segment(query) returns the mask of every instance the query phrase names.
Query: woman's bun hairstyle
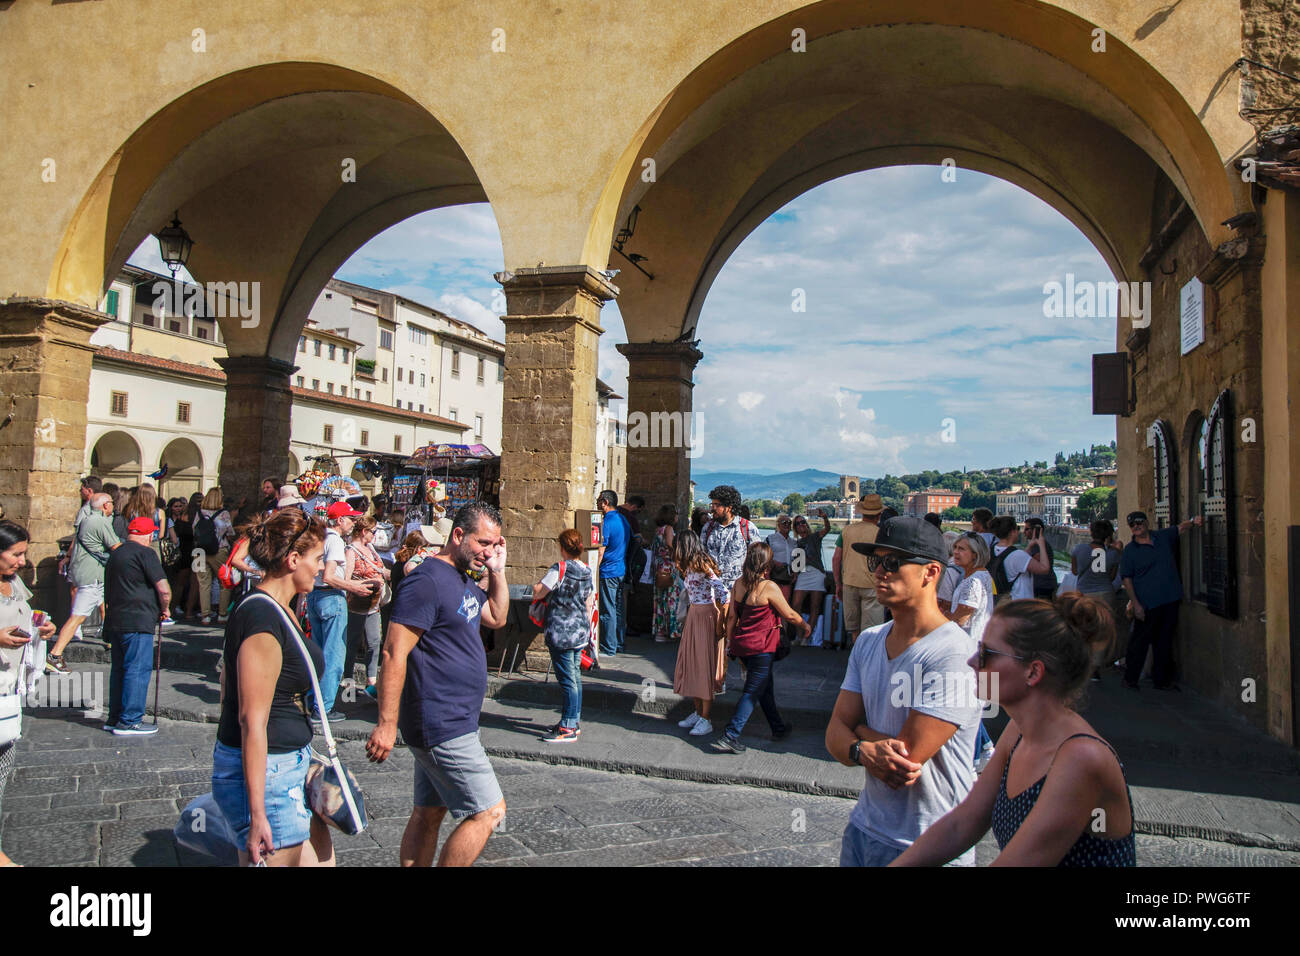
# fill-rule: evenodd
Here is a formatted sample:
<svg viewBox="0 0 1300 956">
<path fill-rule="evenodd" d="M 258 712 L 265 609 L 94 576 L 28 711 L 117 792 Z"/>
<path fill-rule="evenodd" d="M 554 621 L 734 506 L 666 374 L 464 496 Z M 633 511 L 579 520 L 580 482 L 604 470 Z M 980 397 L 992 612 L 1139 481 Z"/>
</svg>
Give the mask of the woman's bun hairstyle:
<svg viewBox="0 0 1300 956">
<path fill-rule="evenodd" d="M 256 518 L 250 523 L 248 531 L 250 557 L 270 575 L 283 570 L 284 563 L 291 550 L 302 554 L 325 539 L 325 527 L 319 519 L 308 517 L 300 508 L 290 507 L 276 512 L 269 516 Z"/>
<path fill-rule="evenodd" d="M 1080 696 L 1090 675 L 1112 646 L 1115 639 L 1115 621 L 1108 605 L 1092 597 L 1076 592 L 1066 592 L 1049 601 L 1036 599 L 1008 601 L 996 608 L 993 615 L 1007 624 L 1004 637 L 1019 657 L 1042 661 L 1047 672 L 1045 686 L 1068 704 L 1074 704 Z"/>
</svg>

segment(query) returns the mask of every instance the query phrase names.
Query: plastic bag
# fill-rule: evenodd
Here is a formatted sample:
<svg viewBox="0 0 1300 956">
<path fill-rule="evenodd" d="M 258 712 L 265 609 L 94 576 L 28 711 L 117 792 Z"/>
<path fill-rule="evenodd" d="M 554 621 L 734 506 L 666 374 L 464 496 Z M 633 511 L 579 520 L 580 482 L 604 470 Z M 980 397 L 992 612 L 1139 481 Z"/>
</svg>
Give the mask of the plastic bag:
<svg viewBox="0 0 1300 956">
<path fill-rule="evenodd" d="M 235 835 L 210 791 L 194 799 L 184 808 L 173 831 L 174 837 L 178 846 L 211 858 L 214 865 L 238 866 L 238 852 Z"/>
</svg>

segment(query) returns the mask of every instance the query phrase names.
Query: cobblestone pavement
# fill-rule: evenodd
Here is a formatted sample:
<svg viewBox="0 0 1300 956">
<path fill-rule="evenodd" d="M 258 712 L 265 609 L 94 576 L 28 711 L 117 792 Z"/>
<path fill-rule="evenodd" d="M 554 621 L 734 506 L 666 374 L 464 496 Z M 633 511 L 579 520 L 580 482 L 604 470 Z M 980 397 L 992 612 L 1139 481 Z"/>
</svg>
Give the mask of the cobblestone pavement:
<svg viewBox="0 0 1300 956">
<path fill-rule="evenodd" d="M 852 802 L 846 798 L 597 770 L 518 759 L 493 759 L 508 805 L 507 823 L 488 843 L 479 865 L 834 865 Z M 199 865 L 207 861 L 176 847 L 171 833 L 180 809 L 191 798 L 208 790 L 214 726 L 163 719 L 159 736 L 140 739 L 114 738 L 73 710 L 27 714 L 16 769 L 4 798 L 0 845 L 17 861 L 33 865 L 148 866 Z M 412 759 L 403 748 L 379 768 L 365 761 L 360 741 L 343 742 L 344 761 L 359 775 L 374 823 L 357 838 L 334 834 L 338 863 L 345 866 L 395 866 L 402 830 L 411 805 Z M 1232 846 L 1198 840 L 1139 835 L 1139 859 L 1146 865 L 1300 866 L 1300 854 Z M 976 848 L 980 864 L 987 864 L 997 852 L 989 837 Z"/>
</svg>

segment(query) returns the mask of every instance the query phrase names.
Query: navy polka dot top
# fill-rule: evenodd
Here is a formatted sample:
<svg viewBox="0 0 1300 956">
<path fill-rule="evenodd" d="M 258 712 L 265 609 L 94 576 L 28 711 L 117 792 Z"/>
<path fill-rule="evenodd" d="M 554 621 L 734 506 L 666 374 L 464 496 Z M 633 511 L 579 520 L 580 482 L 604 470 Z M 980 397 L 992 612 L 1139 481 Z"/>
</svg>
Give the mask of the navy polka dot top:
<svg viewBox="0 0 1300 956">
<path fill-rule="evenodd" d="M 1094 836 L 1087 828 L 1057 865 L 1063 867 L 1136 867 L 1136 856 L 1131 794 L 1126 781 L 1131 821 L 1130 834 L 1119 839 L 1104 839 Z M 992 813 L 992 829 L 1000 849 L 1005 849 L 1033 808 L 1046 780 L 1046 774 L 1014 799 L 1007 797 L 1007 778 L 1011 758 L 1023 737 L 1019 737 L 1013 746 L 1002 775 L 1000 787 Z M 1093 734 L 1074 734 L 1067 740 L 1082 736 L 1102 740 Z"/>
</svg>

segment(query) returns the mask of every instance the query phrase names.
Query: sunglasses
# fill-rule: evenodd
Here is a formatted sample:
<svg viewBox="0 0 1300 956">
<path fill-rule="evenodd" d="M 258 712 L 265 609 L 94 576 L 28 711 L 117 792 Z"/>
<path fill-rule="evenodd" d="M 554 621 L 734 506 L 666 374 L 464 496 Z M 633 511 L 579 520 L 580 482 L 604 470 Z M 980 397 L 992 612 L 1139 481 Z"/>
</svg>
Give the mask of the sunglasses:
<svg viewBox="0 0 1300 956">
<path fill-rule="evenodd" d="M 882 569 L 889 574 L 896 574 L 903 564 L 926 564 L 931 563 L 931 559 L 915 557 L 901 558 L 895 555 L 881 556 L 870 554 L 867 558 L 867 565 L 870 572 L 874 574 Z"/>
<path fill-rule="evenodd" d="M 986 647 L 983 641 L 978 642 L 978 666 L 983 669 L 987 664 L 988 655 L 1005 656 L 1022 663 L 1028 662 L 1028 660 L 1010 653 L 996 650 Z"/>
<path fill-rule="evenodd" d="M 1131 528 L 1147 524 L 1145 519 L 1136 519 L 1136 520 L 1128 522 L 1128 526 Z"/>
</svg>

